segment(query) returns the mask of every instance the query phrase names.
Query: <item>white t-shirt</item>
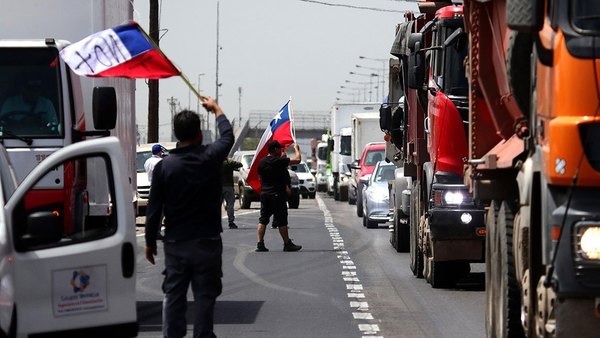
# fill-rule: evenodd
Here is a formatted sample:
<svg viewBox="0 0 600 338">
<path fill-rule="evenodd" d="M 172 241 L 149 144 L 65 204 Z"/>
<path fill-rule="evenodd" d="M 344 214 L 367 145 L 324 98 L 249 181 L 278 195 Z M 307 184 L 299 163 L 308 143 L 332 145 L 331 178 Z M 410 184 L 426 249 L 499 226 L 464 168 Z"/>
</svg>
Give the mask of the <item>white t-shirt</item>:
<svg viewBox="0 0 600 338">
<path fill-rule="evenodd" d="M 152 155 L 151 157 L 146 160 L 144 164 L 144 168 L 147 173 L 148 177 L 148 180 L 151 184 L 152 180 L 152 176 L 153 170 L 157 163 L 161 161 L 162 159 L 163 158 L 157 155 Z"/>
</svg>

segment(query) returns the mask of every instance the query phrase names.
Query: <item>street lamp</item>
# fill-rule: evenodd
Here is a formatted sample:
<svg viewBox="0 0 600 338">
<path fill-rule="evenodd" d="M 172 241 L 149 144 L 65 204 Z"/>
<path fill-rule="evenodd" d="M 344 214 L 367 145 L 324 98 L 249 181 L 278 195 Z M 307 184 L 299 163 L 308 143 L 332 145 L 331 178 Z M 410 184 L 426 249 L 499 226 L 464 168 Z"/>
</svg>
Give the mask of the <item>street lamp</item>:
<svg viewBox="0 0 600 338">
<path fill-rule="evenodd" d="M 382 96 L 385 95 L 384 90 L 384 83 L 385 73 L 385 69 L 383 69 L 382 73 L 380 76 L 380 78 L 382 82 L 381 86 L 382 92 Z M 358 64 L 354 66 L 357 68 L 361 68 L 366 69 L 373 71 L 377 71 L 377 72 L 381 71 L 381 69 L 370 67 L 366 67 Z M 377 90 L 377 97 L 379 97 L 379 90 Z"/>
<path fill-rule="evenodd" d="M 349 72 L 349 74 L 353 75 L 366 76 L 370 78 L 370 80 L 369 85 L 371 89 L 369 91 L 370 95 L 369 96 L 369 101 L 373 102 L 372 101 L 372 95 L 371 97 L 372 89 L 372 78 L 374 77 L 378 77 L 378 74 L 374 73 L 367 74 L 361 73 Z"/>
<path fill-rule="evenodd" d="M 381 77 L 382 83 L 382 91 L 383 95 L 381 96 L 385 96 L 385 75 L 387 66 L 389 62 L 389 59 L 375 58 L 371 58 L 364 56 L 359 56 L 359 59 L 369 60 L 371 61 L 382 62 L 382 71 L 383 76 Z M 385 100 L 385 98 L 382 99 Z"/>
<path fill-rule="evenodd" d="M 364 95 L 364 101 L 366 101 L 366 85 L 369 83 L 360 83 L 365 85 L 361 88 L 360 87 L 356 87 L 340 86 L 340 88 L 344 89 L 355 90 L 357 95 L 357 101 L 360 101 L 360 92 L 363 91 Z M 349 82 L 347 79 L 346 82 Z"/>
<path fill-rule="evenodd" d="M 201 76 L 206 75 L 205 73 L 201 73 L 197 75 L 199 76 L 198 77 L 197 90 L 198 94 L 201 94 L 200 88 Z M 200 113 L 200 97 L 197 97 L 197 107 L 196 111 L 199 115 Z M 208 124 L 208 118 L 209 114 L 207 112 L 207 118 L 206 120 Z M 201 122 L 201 130 L 202 128 L 202 120 Z M 208 129 L 208 126 L 206 126 L 206 129 Z"/>
</svg>

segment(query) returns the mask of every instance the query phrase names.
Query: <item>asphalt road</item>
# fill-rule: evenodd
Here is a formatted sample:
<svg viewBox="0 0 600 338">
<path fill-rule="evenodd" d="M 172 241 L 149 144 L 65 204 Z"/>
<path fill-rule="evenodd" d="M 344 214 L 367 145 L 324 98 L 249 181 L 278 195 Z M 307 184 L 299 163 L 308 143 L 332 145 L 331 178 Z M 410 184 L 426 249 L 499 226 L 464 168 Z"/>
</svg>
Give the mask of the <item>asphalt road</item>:
<svg viewBox="0 0 600 338">
<path fill-rule="evenodd" d="M 434 289 L 422 279 L 416 279 L 410 271 L 408 254 L 395 252 L 389 243 L 389 232 L 386 224 L 377 229 L 366 229 L 356 215 L 355 207 L 343 202 L 337 202 L 325 194 L 319 194 L 316 200 L 301 200 L 300 207 L 289 211 L 290 237 L 304 248 L 298 252 L 283 252 L 282 242 L 277 230 L 268 228 L 265 243 L 271 252 L 254 253 L 259 203 L 253 203 L 250 210 L 236 210 L 236 219 L 239 229 L 224 229 L 223 293 L 217 300 L 215 319 L 215 334 L 220 337 L 473 337 L 484 337 L 484 307 L 483 264 L 473 264 L 471 275 L 454 289 Z M 161 291 L 163 256 L 160 247 L 157 265 L 149 265 L 143 256 L 143 237 L 138 237 L 137 294 L 140 337 L 161 337 Z M 188 309 L 188 323 L 192 323 L 193 315 L 191 305 Z M 192 305 L 191 291 L 187 298 Z"/>
</svg>

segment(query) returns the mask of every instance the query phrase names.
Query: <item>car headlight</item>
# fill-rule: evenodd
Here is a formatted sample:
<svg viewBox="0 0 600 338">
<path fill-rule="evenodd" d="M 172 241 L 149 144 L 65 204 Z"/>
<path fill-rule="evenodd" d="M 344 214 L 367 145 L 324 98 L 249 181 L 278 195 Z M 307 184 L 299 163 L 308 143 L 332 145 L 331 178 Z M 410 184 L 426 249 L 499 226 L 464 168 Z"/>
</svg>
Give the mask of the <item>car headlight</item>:
<svg viewBox="0 0 600 338">
<path fill-rule="evenodd" d="M 376 191 L 368 190 L 367 191 L 368 199 L 374 202 L 385 202 L 389 199 L 387 191 L 382 191 L 374 190 Z"/>
<path fill-rule="evenodd" d="M 594 224 L 592 225 L 588 224 L 578 226 L 577 233 L 578 241 L 577 239 L 578 252 L 584 259 L 591 260 L 600 260 L 600 224 Z"/>
</svg>

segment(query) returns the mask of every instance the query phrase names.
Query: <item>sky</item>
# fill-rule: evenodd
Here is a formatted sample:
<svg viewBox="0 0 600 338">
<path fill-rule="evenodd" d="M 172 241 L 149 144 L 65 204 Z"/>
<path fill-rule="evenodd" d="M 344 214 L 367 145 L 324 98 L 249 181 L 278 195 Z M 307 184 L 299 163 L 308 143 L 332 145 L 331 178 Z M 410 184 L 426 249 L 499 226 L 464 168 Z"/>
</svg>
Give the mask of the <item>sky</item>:
<svg viewBox="0 0 600 338">
<path fill-rule="evenodd" d="M 403 21 L 402 11 L 409 10 L 417 11 L 415 3 L 395 0 L 207 0 L 159 0 L 160 7 L 161 49 L 182 71 L 197 88 L 198 82 L 202 94 L 215 98 L 216 91 L 217 1 L 219 5 L 219 88 L 219 103 L 230 119 L 237 118 L 240 113 L 244 119 L 250 112 L 279 110 L 291 96 L 294 111 L 328 111 L 335 102 L 336 97 L 351 101 L 356 97 L 337 93 L 341 91 L 357 92 L 339 86 L 365 87 L 363 85 L 344 82 L 369 82 L 369 76 L 348 74 L 352 72 L 366 74 L 383 72 L 383 62 L 358 58 L 362 56 L 372 59 L 388 59 L 397 24 Z M 168 98 L 175 98 L 181 108 L 197 109 L 197 101 L 180 77 L 160 80 L 159 141 L 168 141 L 170 137 L 170 122 L 171 114 Z M 140 133 L 145 140 L 147 126 L 147 86 L 144 80 L 136 80 L 136 119 Z M 134 19 L 147 31 L 149 21 L 149 0 L 134 1 Z M 326 4 L 342 4 L 350 6 L 382 9 L 388 11 L 380 11 L 328 5 Z M 377 70 L 356 68 L 356 64 Z M 200 107 L 201 115 L 206 112 Z"/>
</svg>

